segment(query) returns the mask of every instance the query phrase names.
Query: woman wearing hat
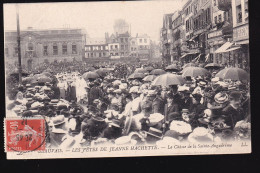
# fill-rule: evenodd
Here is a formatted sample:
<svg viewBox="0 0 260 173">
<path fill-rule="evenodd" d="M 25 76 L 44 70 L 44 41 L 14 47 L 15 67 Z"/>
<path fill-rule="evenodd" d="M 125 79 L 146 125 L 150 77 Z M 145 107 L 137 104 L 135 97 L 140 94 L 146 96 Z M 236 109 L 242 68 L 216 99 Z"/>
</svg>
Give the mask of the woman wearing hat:
<svg viewBox="0 0 260 173">
<path fill-rule="evenodd" d="M 223 114 L 224 120 L 225 118 L 225 123 L 233 129 L 238 121 L 243 120 L 245 118 L 243 112 L 242 108 L 240 107 L 241 101 L 241 93 L 236 91 L 234 92 L 232 92 L 229 96 L 230 102 L 228 106 L 224 108 L 222 112 Z"/>
<path fill-rule="evenodd" d="M 164 115 L 166 116 L 165 118 L 168 125 L 172 120 L 180 119 L 181 118 L 180 115 L 179 108 L 178 104 L 174 103 L 173 99 L 173 95 L 170 93 L 169 92 L 166 96 L 167 102 L 167 104 L 165 104 Z"/>
</svg>

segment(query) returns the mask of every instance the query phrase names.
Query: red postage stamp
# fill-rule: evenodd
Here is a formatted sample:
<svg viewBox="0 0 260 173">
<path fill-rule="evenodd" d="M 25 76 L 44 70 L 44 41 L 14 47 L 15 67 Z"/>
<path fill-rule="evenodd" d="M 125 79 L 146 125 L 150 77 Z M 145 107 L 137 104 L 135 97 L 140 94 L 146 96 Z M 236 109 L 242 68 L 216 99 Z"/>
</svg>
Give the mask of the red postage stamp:
<svg viewBox="0 0 260 173">
<path fill-rule="evenodd" d="M 45 150 L 45 120 L 43 119 L 7 119 L 5 120 L 6 140 L 6 151 L 9 152 L 15 151 L 20 152 L 24 152 L 40 150 Z"/>
</svg>

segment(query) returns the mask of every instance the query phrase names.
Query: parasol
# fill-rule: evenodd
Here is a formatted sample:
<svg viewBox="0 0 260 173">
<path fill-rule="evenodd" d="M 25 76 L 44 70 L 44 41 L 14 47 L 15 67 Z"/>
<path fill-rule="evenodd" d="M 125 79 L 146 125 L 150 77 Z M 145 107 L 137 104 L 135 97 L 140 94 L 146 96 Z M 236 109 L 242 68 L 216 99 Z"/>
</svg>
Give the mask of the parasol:
<svg viewBox="0 0 260 173">
<path fill-rule="evenodd" d="M 155 69 L 151 71 L 150 74 L 153 75 L 161 75 L 166 73 L 164 70 L 160 69 Z"/>
<path fill-rule="evenodd" d="M 226 79 L 237 80 L 241 81 L 245 80 L 249 80 L 249 74 L 244 70 L 240 68 L 232 67 L 230 68 L 226 68 L 220 71 L 216 74 L 216 77 L 218 77 L 222 79 Z"/>
<path fill-rule="evenodd" d="M 183 69 L 189 67 L 194 67 L 198 66 L 194 63 L 190 63 L 186 64 L 182 67 Z"/>
<path fill-rule="evenodd" d="M 144 76 L 143 81 L 149 82 L 150 80 L 150 82 L 154 80 L 157 76 L 153 75 L 149 75 L 145 77 Z"/>
<path fill-rule="evenodd" d="M 207 76 L 205 75 L 210 74 L 209 71 L 206 70 L 206 69 L 199 67 L 188 67 L 184 69 L 183 70 L 182 76 L 184 77 L 189 76 L 193 77 L 202 76 Z"/>
<path fill-rule="evenodd" d="M 146 76 L 142 73 L 135 73 L 131 74 L 128 78 L 129 79 L 142 79 Z"/>
<path fill-rule="evenodd" d="M 136 73 L 148 73 L 148 71 L 142 68 L 138 68 L 133 72 Z"/>
<path fill-rule="evenodd" d="M 151 71 L 154 69 L 152 66 L 147 66 L 149 67 L 145 67 L 145 70 L 150 72 Z"/>
<path fill-rule="evenodd" d="M 185 81 L 182 77 L 182 76 L 169 73 L 161 75 L 154 79 L 154 82 L 153 80 L 152 85 L 170 86 L 171 85 L 181 85 L 185 83 Z"/>
<path fill-rule="evenodd" d="M 173 64 L 166 67 L 167 72 L 168 71 L 179 71 L 179 69 L 177 65 L 175 64 Z"/>
<path fill-rule="evenodd" d="M 205 68 L 208 69 L 218 69 L 222 67 L 218 64 L 216 63 L 215 63 L 210 63 L 206 65 Z"/>
<path fill-rule="evenodd" d="M 95 79 L 101 77 L 95 72 L 87 72 L 85 73 L 81 76 L 85 79 Z"/>
</svg>

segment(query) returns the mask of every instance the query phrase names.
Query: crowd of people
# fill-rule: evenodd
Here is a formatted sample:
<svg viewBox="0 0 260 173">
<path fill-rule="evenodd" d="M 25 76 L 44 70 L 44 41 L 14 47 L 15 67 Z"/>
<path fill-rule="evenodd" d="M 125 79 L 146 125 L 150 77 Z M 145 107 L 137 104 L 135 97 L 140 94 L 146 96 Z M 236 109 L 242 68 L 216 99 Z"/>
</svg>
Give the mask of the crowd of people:
<svg viewBox="0 0 260 173">
<path fill-rule="evenodd" d="M 33 80 L 35 75 L 31 74 L 32 81 L 24 81 L 24 86 L 18 86 L 15 99 L 7 96 L 6 103 L 7 107 L 6 116 L 37 117 L 44 117 L 46 121 L 47 147 L 58 147 L 89 146 L 105 144 L 118 145 L 126 144 L 137 145 L 150 143 L 163 144 L 165 140 L 169 143 L 194 142 L 213 142 L 242 140 L 250 138 L 250 100 L 249 81 L 237 81 L 224 79 L 215 76 L 220 69 L 212 71 L 206 75 L 182 76 L 184 84 L 162 85 L 153 83 L 154 79 L 143 80 L 154 69 L 166 70 L 163 74 L 155 74 L 154 78 L 169 74 L 182 75 L 181 69 L 174 72 L 167 71 L 165 65 L 157 63 L 151 64 L 144 63 L 130 64 L 117 63 L 106 65 L 95 65 L 87 72 L 72 67 L 68 70 L 64 69 L 58 71 L 48 67 L 49 71 L 43 70 L 36 77 L 46 80 Z M 143 75 L 130 78 L 137 68 L 143 70 Z M 98 73 L 98 69 L 105 73 Z"/>
</svg>

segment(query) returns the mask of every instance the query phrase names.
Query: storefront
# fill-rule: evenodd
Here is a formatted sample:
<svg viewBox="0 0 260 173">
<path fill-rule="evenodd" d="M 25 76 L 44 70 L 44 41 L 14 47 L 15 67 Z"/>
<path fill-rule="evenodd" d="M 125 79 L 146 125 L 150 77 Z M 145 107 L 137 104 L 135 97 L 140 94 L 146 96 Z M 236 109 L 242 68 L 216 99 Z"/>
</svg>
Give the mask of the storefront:
<svg viewBox="0 0 260 173">
<path fill-rule="evenodd" d="M 207 41 L 209 48 L 209 58 L 208 62 L 221 63 L 224 61 L 223 58 L 224 57 L 220 54 L 215 54 L 215 51 L 223 45 L 226 41 L 227 40 L 224 40 L 222 36 L 223 36 L 222 29 L 221 30 L 217 30 L 211 31 L 207 34 Z"/>
<path fill-rule="evenodd" d="M 234 56 L 236 57 L 237 63 L 240 68 L 248 69 L 249 67 L 249 33 L 248 22 L 247 24 L 241 25 L 234 28 L 233 33 L 233 41 L 234 41 L 236 45 L 240 45 L 241 48 L 235 51 L 234 52 Z"/>
</svg>

